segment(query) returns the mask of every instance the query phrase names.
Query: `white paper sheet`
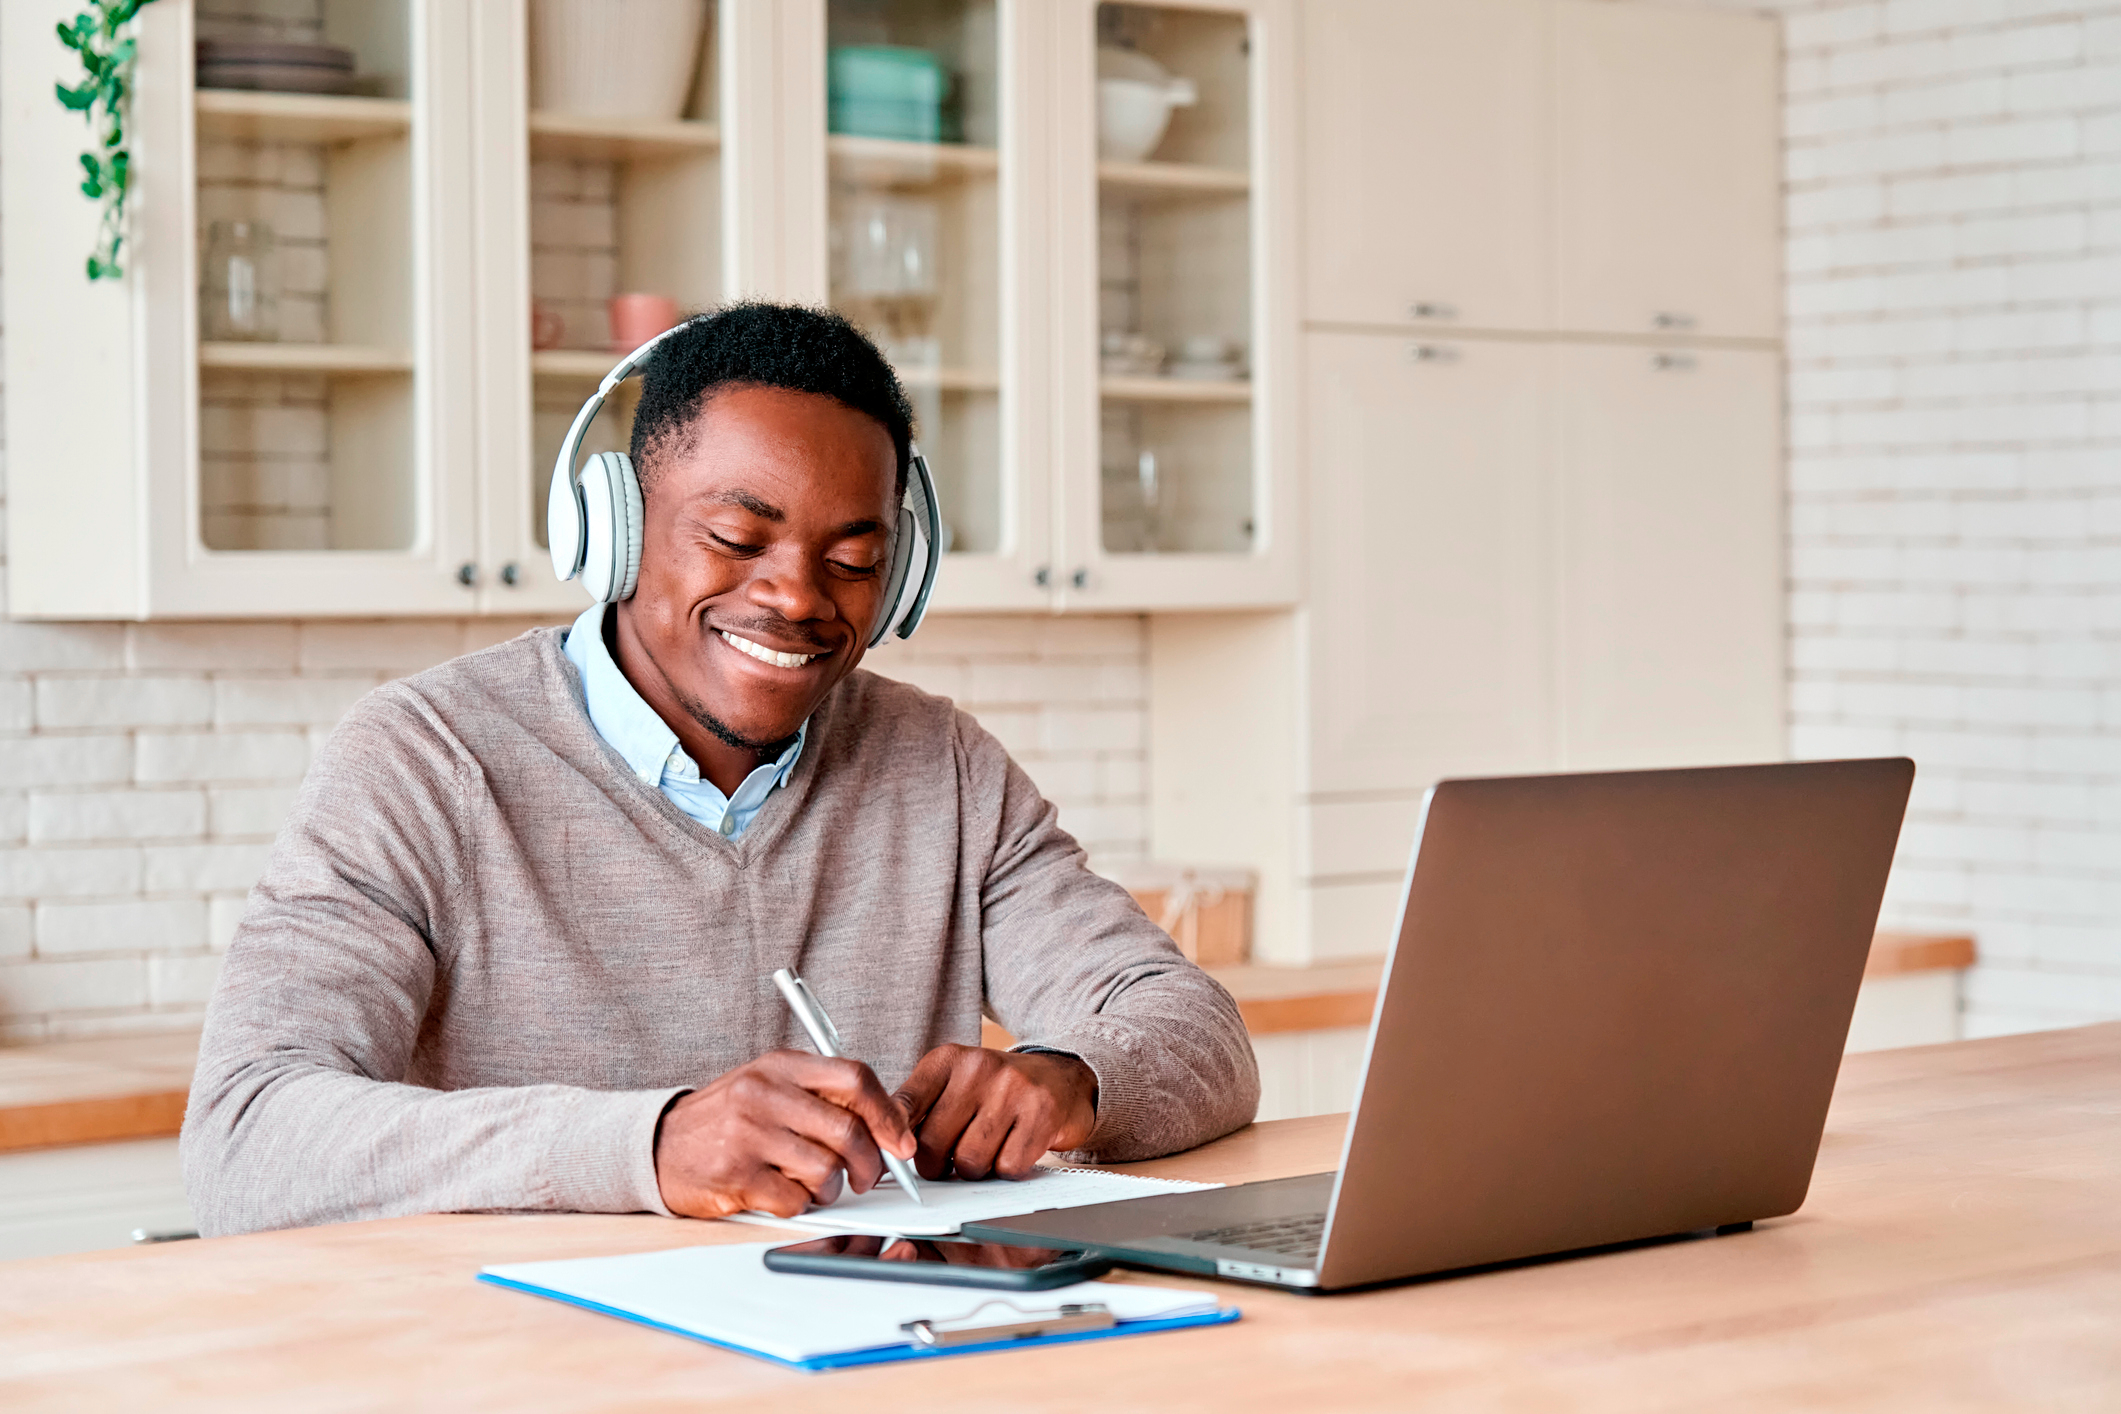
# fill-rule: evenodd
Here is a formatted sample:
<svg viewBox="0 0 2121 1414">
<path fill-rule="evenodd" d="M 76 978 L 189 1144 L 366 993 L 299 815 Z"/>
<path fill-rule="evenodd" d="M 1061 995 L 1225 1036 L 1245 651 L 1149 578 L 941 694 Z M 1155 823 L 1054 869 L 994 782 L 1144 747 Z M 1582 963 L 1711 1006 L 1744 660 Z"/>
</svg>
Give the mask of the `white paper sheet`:
<svg viewBox="0 0 2121 1414">
<path fill-rule="evenodd" d="M 773 1243 L 704 1246 L 620 1256 L 489 1266 L 482 1273 L 572 1300 L 589 1302 L 698 1336 L 791 1361 L 907 1344 L 901 1323 L 922 1319 L 1004 1324 L 1069 1303 L 1101 1302 L 1121 1321 L 1196 1315 L 1216 1309 L 1214 1293 L 1120 1283 L 1086 1282 L 1037 1292 L 1004 1292 L 779 1273 L 766 1270 L 760 1257 Z M 1004 1304 L 979 1308 L 998 1297 L 1015 1304 L 1016 1311 Z"/>
<path fill-rule="evenodd" d="M 1005 1180 L 928 1182 L 921 1185 L 922 1203 L 917 1204 L 888 1179 L 865 1194 L 845 1194 L 831 1206 L 812 1208 L 794 1219 L 759 1213 L 738 1214 L 731 1220 L 819 1231 L 915 1236 L 945 1236 L 957 1233 L 963 1223 L 986 1221 L 1033 1212 L 1218 1187 L 1218 1184 L 1158 1179 L 1086 1169 L 1042 1168 L 1034 1176 L 1018 1181 Z"/>
</svg>

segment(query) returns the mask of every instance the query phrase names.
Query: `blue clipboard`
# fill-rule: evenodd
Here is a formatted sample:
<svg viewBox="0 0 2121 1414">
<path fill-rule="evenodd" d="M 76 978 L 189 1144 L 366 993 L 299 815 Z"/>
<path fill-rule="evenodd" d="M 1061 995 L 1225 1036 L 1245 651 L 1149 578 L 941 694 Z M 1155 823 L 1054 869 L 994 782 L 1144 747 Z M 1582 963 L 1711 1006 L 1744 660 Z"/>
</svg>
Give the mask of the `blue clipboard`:
<svg viewBox="0 0 2121 1414">
<path fill-rule="evenodd" d="M 557 1301 L 767 1361 L 783 1368 L 808 1372 L 1073 1343 L 1187 1328 L 1229 1324 L 1241 1318 L 1241 1311 L 1234 1307 L 1169 1318 L 1119 1321 L 1107 1328 L 929 1348 L 905 1343 L 835 1353 L 802 1360 L 790 1360 L 738 1344 L 720 1340 L 618 1308 L 537 1285 L 483 1273 L 476 1279 L 483 1283 Z"/>
</svg>

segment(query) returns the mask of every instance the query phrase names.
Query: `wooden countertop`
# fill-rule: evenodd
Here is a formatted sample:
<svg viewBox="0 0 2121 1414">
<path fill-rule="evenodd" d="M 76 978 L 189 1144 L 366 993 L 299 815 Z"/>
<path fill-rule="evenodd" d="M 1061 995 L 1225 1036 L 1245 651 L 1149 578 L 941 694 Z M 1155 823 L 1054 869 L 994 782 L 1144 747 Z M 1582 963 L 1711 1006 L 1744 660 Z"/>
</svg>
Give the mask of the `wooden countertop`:
<svg viewBox="0 0 2121 1414">
<path fill-rule="evenodd" d="M 172 1135 L 180 1128 L 199 1041 L 196 1031 L 0 1048 L 0 1151 Z"/>
<path fill-rule="evenodd" d="M 473 1281 L 482 1264 L 760 1239 L 760 1230 L 637 1216 L 430 1216 L 19 1262 L 0 1267 L 0 1406 L 12 1410 L 446 1407 L 461 1410 L 891 1409 L 1052 1411 L 1521 1409 L 1754 1411 L 2117 1407 L 2121 1397 L 2121 1029 L 2119 1024 L 1847 1058 L 1806 1207 L 1747 1235 L 1650 1247 L 1337 1296 L 1313 1297 L 1222 1285 L 1246 1316 L 1234 1326 L 812 1376 Z M 1336 1161 L 1342 1121 L 1332 1117 L 1257 1125 L 1203 1149 L 1136 1168 L 1155 1174 L 1231 1180 L 1315 1171 Z M 1161 1275 L 1137 1279 L 1197 1286 L 1217 1283 Z"/>
<path fill-rule="evenodd" d="M 0 1151 L 173 1135 L 180 1129 L 196 1051 L 196 1032 L 0 1048 Z M 1253 1035 L 1368 1025 L 1381 975 L 1381 958 L 1303 968 L 1280 968 L 1251 965 L 1210 969 L 1236 998 Z M 1972 938 L 1880 932 L 1874 944 L 1866 977 L 1970 966 L 1975 957 Z M 990 1044 L 1009 1045 L 1008 1035 L 988 1022 L 984 1037 Z"/>
</svg>

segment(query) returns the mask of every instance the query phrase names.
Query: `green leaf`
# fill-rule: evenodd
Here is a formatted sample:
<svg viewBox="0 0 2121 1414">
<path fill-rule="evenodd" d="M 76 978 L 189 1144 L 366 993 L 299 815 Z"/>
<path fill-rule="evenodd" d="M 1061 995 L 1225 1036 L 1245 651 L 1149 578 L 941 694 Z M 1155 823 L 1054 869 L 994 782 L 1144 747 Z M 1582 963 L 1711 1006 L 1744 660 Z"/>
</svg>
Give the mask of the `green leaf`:
<svg viewBox="0 0 2121 1414">
<path fill-rule="evenodd" d="M 62 106 L 72 111 L 85 111 L 96 98 L 96 91 L 92 87 L 85 85 L 78 89 L 70 89 L 62 84 L 55 84 L 55 91 Z"/>
</svg>

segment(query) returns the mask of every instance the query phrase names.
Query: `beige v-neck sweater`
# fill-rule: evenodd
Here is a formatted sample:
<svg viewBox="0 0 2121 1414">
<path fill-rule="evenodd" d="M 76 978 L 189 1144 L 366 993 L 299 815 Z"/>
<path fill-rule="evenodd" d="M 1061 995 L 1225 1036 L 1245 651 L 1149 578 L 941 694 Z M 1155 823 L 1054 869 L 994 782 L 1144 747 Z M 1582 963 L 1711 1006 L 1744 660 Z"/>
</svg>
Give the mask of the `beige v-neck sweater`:
<svg viewBox="0 0 2121 1414">
<path fill-rule="evenodd" d="M 832 1015 L 849 1048 L 892 1087 L 937 1043 L 977 1044 L 983 1010 L 1020 1039 L 1081 1055 L 1099 1080 L 1097 1124 L 1084 1153 L 1111 1161 L 1152 1156 L 1204 1142 L 1252 1119 L 1260 1087 L 1245 1028 L 1229 994 L 1183 958 L 1119 887 L 1092 874 L 1051 807 L 993 737 L 947 701 L 862 671 L 850 675 L 819 707 L 797 769 L 735 843 L 699 826 L 635 776 L 593 730 L 558 631 L 548 628 L 376 690 L 350 712 L 314 764 L 230 950 L 208 1017 L 182 1139 L 188 1193 L 206 1234 L 435 1211 L 546 1209 L 661 1212 L 651 1147 L 658 1116 L 674 1095 L 802 1036 L 769 979 L 777 967 L 798 968 Z"/>
</svg>

